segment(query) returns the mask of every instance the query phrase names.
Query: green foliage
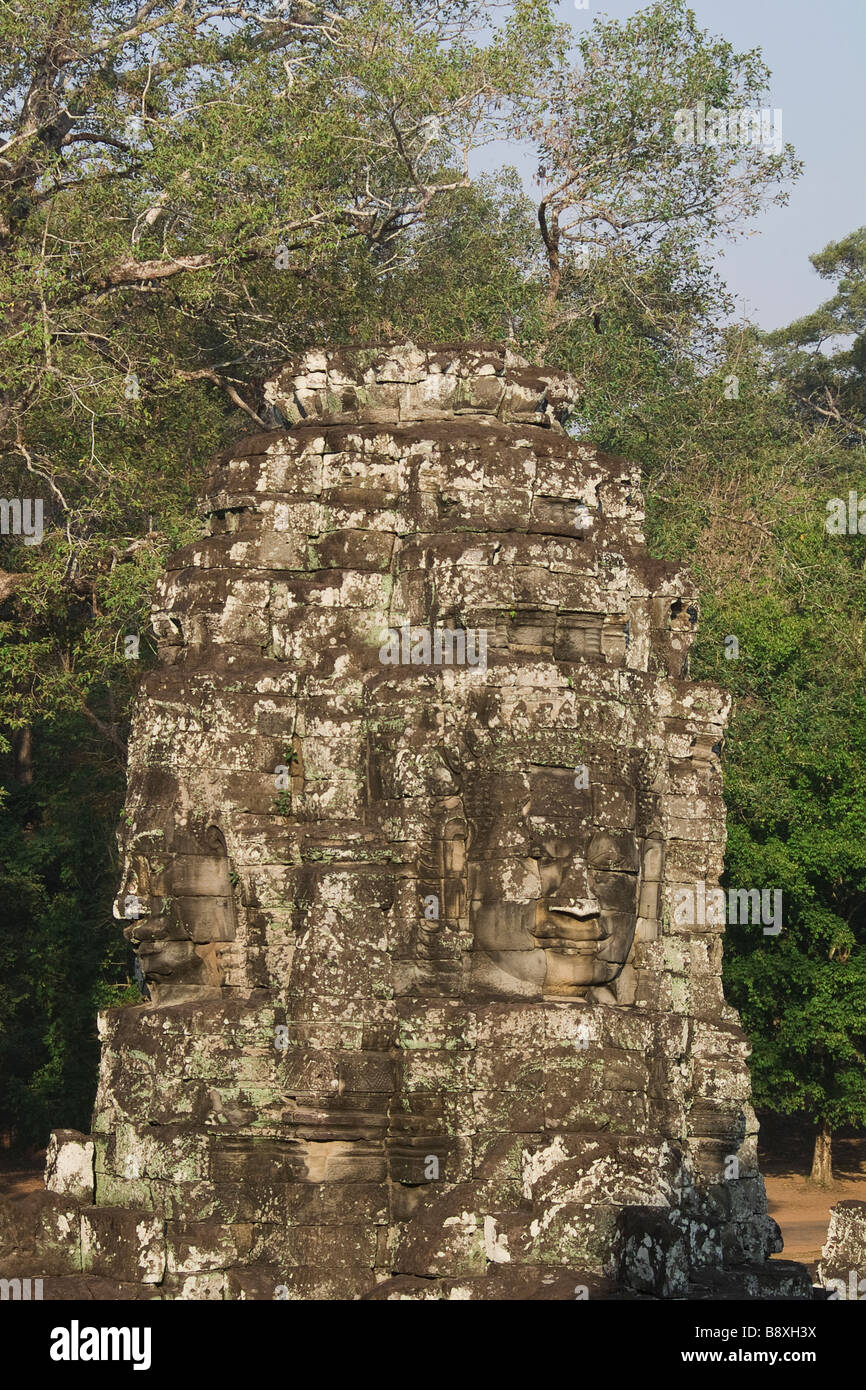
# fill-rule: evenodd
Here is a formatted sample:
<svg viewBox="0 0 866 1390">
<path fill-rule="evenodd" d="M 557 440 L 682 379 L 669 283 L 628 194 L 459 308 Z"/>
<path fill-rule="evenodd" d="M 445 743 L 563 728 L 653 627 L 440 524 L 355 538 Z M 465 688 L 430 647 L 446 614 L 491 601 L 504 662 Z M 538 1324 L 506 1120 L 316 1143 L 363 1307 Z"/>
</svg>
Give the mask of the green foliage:
<svg viewBox="0 0 866 1390">
<path fill-rule="evenodd" d="M 4 777 L 5 800 L 0 809 L 0 1004 L 0 1131 L 22 1144 L 43 1143 L 50 1125 L 88 1129 L 98 1054 L 95 1014 L 100 1007 L 141 999 L 131 975 L 132 957 L 110 912 L 118 869 L 113 841 L 118 802 L 122 792 L 122 770 L 104 758 L 103 742 L 80 717 L 64 716 L 49 730 L 37 729 L 38 775 L 30 787 L 17 787 Z"/>
<path fill-rule="evenodd" d="M 650 456 L 650 533 L 655 550 L 689 562 L 704 603 L 691 674 L 716 680 L 735 696 L 725 749 L 724 781 L 728 820 L 725 886 L 782 890 L 783 930 L 765 938 L 759 926 L 729 925 L 725 939 L 725 988 L 751 1039 L 754 1096 L 757 1105 L 831 1126 L 866 1124 L 866 756 L 866 696 L 861 685 L 866 647 L 866 554 L 862 537 L 827 535 L 825 501 L 857 483 L 847 432 L 807 423 L 751 338 L 738 348 L 739 400 L 726 401 L 718 388 L 732 362 L 700 381 L 696 397 L 703 424 L 681 410 L 675 421 L 691 457 L 673 463 Z M 739 643 L 738 659 L 728 659 L 725 642 L 733 635 Z"/>
<path fill-rule="evenodd" d="M 15 602 L 0 607 L 0 724 L 12 729 L 73 712 L 102 719 L 118 740 L 128 699 L 152 653 L 148 614 L 151 590 L 168 554 L 200 533 L 193 502 L 208 457 L 224 441 L 225 411 L 211 392 L 198 383 L 184 394 L 145 406 L 140 419 L 106 427 L 102 435 L 107 460 L 95 479 L 73 471 L 63 480 L 64 496 L 75 532 L 71 544 L 61 516 L 52 527 L 48 510 L 43 544 L 31 547 L 10 536 L 0 538 L 0 566 L 16 570 Z M 42 438 L 54 454 L 80 446 L 72 431 L 46 423 Z M 33 495 L 24 470 L 9 470 L 3 479 L 4 495 Z M 138 659 L 127 659 L 124 637 L 129 634 L 140 638 Z"/>
<path fill-rule="evenodd" d="M 831 243 L 809 260 L 822 278 L 837 282 L 836 293 L 814 311 L 782 329 L 767 335 L 765 340 L 774 353 L 779 372 L 786 378 L 794 397 L 805 416 L 831 421 L 841 426 L 847 443 L 862 445 L 866 436 L 866 255 L 866 227 L 861 227 L 837 243 Z"/>
<path fill-rule="evenodd" d="M 710 248 L 722 238 L 743 235 L 748 221 L 767 204 L 787 201 L 787 185 L 802 169 L 790 145 L 778 149 L 679 138 L 677 112 L 694 110 L 698 103 L 725 111 L 761 108 L 771 79 L 758 49 L 740 54 L 725 40 L 702 31 L 684 0 L 658 0 L 624 21 L 597 18 L 577 39 L 577 62 L 552 74 L 547 108 L 531 125 L 542 189 L 538 212 L 548 263 L 548 319 L 553 340 L 576 316 L 597 332 L 611 309 L 614 317 L 643 321 L 645 336 L 682 355 L 691 355 L 710 325 L 706 313 L 720 289 L 710 269 Z"/>
</svg>

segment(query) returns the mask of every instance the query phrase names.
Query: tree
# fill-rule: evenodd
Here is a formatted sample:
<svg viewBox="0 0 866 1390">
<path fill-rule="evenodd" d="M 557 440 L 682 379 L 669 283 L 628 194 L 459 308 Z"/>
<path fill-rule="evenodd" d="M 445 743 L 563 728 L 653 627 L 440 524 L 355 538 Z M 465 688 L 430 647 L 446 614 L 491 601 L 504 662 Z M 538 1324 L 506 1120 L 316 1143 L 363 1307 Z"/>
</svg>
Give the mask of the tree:
<svg viewBox="0 0 866 1390">
<path fill-rule="evenodd" d="M 57 718 L 49 729 L 40 729 L 39 775 L 29 787 L 10 786 L 5 806 L 0 806 L 0 891 L 3 901 L 0 931 L 0 1132 L 20 1146 L 40 1145 L 52 1125 L 87 1129 L 98 1060 L 97 1009 L 140 997 L 132 980 L 127 947 L 111 916 L 118 869 L 113 837 L 123 785 L 122 769 L 96 757 L 95 740 L 84 737 L 76 719 Z"/>
<path fill-rule="evenodd" d="M 721 288 L 709 269 L 707 249 L 721 237 L 742 235 L 748 220 L 769 202 L 786 202 L 785 184 L 801 171 L 791 146 L 766 142 L 753 121 L 766 95 L 770 75 L 757 50 L 738 54 L 727 41 L 702 32 L 684 0 L 659 0 L 624 22 L 599 18 L 577 41 L 578 62 L 555 71 L 546 110 L 530 122 L 542 189 L 537 215 L 546 253 L 548 326 L 553 338 L 577 316 L 595 332 L 603 332 L 609 307 L 629 301 L 650 334 L 682 352 L 692 351 L 702 318 L 706 321 Z"/>
<path fill-rule="evenodd" d="M 137 543 L 134 560 L 159 561 L 170 538 L 151 524 L 171 494 L 186 502 L 176 462 L 166 486 L 153 476 L 152 457 L 139 467 L 141 441 L 189 407 L 214 425 L 207 388 L 223 391 L 235 409 L 261 428 L 257 396 L 264 373 L 334 325 L 328 307 L 346 267 L 359 264 L 359 248 L 377 273 L 398 262 L 406 238 L 440 197 L 468 186 L 468 154 L 499 126 L 511 101 L 531 102 L 532 73 L 557 40 L 544 0 L 521 0 L 484 47 L 471 36 L 486 14 L 474 0 L 415 0 L 407 6 L 376 0 L 280 6 L 115 0 L 96 11 L 83 0 L 39 0 L 26 11 L 8 7 L 0 15 L 0 292 L 7 319 L 0 350 L 0 450 L 3 491 L 39 489 L 50 509 L 47 547 L 15 547 L 10 568 L 39 578 L 14 585 L 29 627 L 43 604 L 46 630 L 57 630 L 64 595 L 72 615 L 94 601 L 94 583 Z M 11 727 L 26 727 L 47 705 L 45 662 L 37 680 L 38 645 L 27 640 L 17 654 L 20 668 L 0 712 Z M 103 717 L 87 703 L 105 665 L 69 664 L 56 651 L 52 677 L 87 716 Z"/>
<path fill-rule="evenodd" d="M 861 686 L 866 644 L 866 589 L 860 536 L 830 536 L 825 527 L 827 497 L 847 494 L 852 454 L 842 429 L 804 419 L 793 396 L 785 392 L 755 333 L 736 344 L 739 396 L 725 399 L 718 375 L 705 376 L 690 407 L 707 418 L 698 430 L 671 399 L 674 431 L 682 428 L 687 454 L 651 475 L 651 541 L 657 552 L 688 558 L 704 602 L 691 671 L 732 689 L 735 704 L 722 759 L 729 830 L 724 885 L 782 892 L 783 926 L 778 936 L 764 935 L 759 925 L 729 924 L 725 938 L 726 995 L 738 1009 L 752 1044 L 751 1071 L 755 1104 L 782 1114 L 802 1114 L 817 1130 L 812 1175 L 820 1183 L 831 1180 L 832 1133 L 844 1125 L 866 1126 L 866 699 Z"/>
<path fill-rule="evenodd" d="M 299 347 L 381 333 L 385 287 L 419 254 L 423 223 L 448 197 L 469 195 L 468 158 L 474 146 L 500 128 L 515 100 L 531 103 L 534 74 L 558 42 L 544 0 L 520 0 L 482 40 L 487 8 L 470 0 L 337 0 L 327 5 L 109 0 L 95 9 L 84 0 L 36 0 L 0 9 L 0 302 L 0 496 L 44 501 L 44 539 L 37 545 L 0 533 L 0 837 L 5 853 L 4 892 L 16 904 L 1 925 L 0 1052 L 5 1064 L 0 1123 L 24 1139 L 44 1134 L 48 1120 L 84 1124 L 95 1071 L 91 1020 L 97 1003 L 127 997 L 129 956 L 111 916 L 113 830 L 121 800 L 128 704 L 151 654 L 146 630 L 149 592 L 167 554 L 199 533 L 193 502 L 208 456 L 245 428 L 261 428 L 261 378 Z"/>
<path fill-rule="evenodd" d="M 773 352 L 778 374 L 784 379 L 807 417 L 818 417 L 840 426 L 848 443 L 863 445 L 866 434 L 866 261 L 866 227 L 861 227 L 809 258 L 822 279 L 837 281 L 836 293 L 813 312 L 764 337 Z"/>
<path fill-rule="evenodd" d="M 517 172 L 507 167 L 494 176 L 480 176 L 466 190 L 460 190 L 430 209 L 422 227 L 406 242 L 400 264 L 381 280 L 368 299 L 375 315 L 388 333 L 431 342 L 506 340 L 532 355 L 543 333 L 544 267 L 533 204 L 522 188 Z"/>
</svg>

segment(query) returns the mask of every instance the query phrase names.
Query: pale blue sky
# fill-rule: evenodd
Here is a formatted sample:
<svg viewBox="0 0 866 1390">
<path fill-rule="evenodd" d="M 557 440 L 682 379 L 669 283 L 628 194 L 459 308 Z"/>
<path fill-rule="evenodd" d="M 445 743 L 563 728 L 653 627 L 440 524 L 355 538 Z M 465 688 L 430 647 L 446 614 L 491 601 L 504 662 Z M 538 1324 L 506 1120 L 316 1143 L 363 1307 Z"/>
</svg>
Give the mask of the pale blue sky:
<svg viewBox="0 0 866 1390">
<path fill-rule="evenodd" d="M 831 293 L 831 287 L 813 271 L 807 257 L 866 222 L 866 157 L 864 151 L 866 132 L 866 0 L 690 0 L 701 27 L 727 38 L 739 51 L 759 47 L 773 75 L 767 106 L 782 108 L 783 140 L 791 142 L 806 166 L 785 207 L 769 209 L 755 222 L 756 234 L 727 246 L 719 266 L 733 292 L 745 301 L 746 313 L 766 330 L 778 327 L 811 310 Z M 589 10 L 578 10 L 572 0 L 559 0 L 558 16 L 578 30 L 588 26 L 598 14 L 623 19 L 647 6 L 639 0 L 589 0 Z M 528 182 L 532 163 L 499 146 L 497 162 L 515 162 Z M 490 150 L 483 164 L 490 167 Z"/>
</svg>

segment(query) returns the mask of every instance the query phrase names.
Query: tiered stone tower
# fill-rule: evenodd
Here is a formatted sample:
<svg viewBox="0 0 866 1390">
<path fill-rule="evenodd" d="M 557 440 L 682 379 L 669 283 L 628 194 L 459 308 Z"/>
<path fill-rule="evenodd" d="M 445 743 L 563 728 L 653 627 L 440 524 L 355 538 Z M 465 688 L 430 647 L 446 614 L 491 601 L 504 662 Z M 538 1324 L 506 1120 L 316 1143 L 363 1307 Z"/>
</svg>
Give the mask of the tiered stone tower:
<svg viewBox="0 0 866 1390">
<path fill-rule="evenodd" d="M 721 926 L 674 918 L 674 894 L 719 881 L 725 837 L 719 766 L 728 697 L 686 675 L 698 608 L 687 575 L 647 555 L 637 468 L 572 439 L 561 426 L 577 384 L 494 348 L 427 349 L 312 352 L 268 383 L 268 402 L 287 427 L 245 438 L 213 463 L 204 499 L 208 536 L 172 557 L 153 612 L 161 664 L 145 678 L 133 721 L 118 912 L 137 948 L 150 1000 L 103 1016 L 101 1073 L 91 1136 L 56 1134 L 49 1155 L 48 1187 L 13 1222 L 6 1268 L 102 1298 L 602 1298 L 620 1290 L 660 1296 L 810 1296 L 805 1270 L 765 1258 L 777 1244 L 758 1171 L 744 1037 L 721 992 Z"/>
</svg>

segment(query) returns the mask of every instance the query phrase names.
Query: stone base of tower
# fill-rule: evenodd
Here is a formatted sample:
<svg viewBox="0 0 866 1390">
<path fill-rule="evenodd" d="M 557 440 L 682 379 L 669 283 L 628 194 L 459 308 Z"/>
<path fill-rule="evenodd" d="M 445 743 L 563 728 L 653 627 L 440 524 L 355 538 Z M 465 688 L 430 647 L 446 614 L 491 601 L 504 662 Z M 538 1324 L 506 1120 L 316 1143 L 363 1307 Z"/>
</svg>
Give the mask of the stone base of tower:
<svg viewBox="0 0 866 1390">
<path fill-rule="evenodd" d="M 252 1000 L 119 1009 L 102 1016 L 103 1061 L 93 1133 L 55 1132 L 47 1157 L 46 1190 L 7 1207 L 0 1218 L 0 1277 L 43 1278 L 43 1297 L 62 1299 L 274 1300 L 383 1299 L 810 1299 L 813 1289 L 805 1267 L 767 1258 L 782 1247 L 756 1165 L 756 1127 L 750 1108 L 737 1094 L 744 1044 L 737 1028 L 644 1010 L 623 1012 L 599 1006 L 580 1009 L 580 1035 L 572 1036 L 575 1013 L 567 1004 L 441 1004 L 435 1026 L 428 1005 L 405 999 L 394 1007 L 394 1028 L 419 1045 L 398 1056 L 385 1037 L 351 1039 L 335 1023 L 292 1026 L 283 1048 L 273 1046 L 281 1006 L 263 995 Z M 713 1055 L 711 1099 L 696 1079 Z M 410 1108 L 393 1107 L 393 1094 L 414 1097 Z"/>
</svg>

